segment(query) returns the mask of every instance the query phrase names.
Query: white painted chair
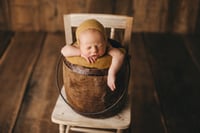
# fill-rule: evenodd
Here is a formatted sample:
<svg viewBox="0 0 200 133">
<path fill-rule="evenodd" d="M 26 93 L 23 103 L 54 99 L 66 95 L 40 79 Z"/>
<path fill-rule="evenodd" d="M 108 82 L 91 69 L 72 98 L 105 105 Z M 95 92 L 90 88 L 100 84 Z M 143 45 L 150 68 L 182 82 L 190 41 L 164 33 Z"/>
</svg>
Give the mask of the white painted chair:
<svg viewBox="0 0 200 133">
<path fill-rule="evenodd" d="M 128 128 L 130 124 L 131 120 L 131 99 L 130 94 L 129 92 L 127 104 L 125 106 L 117 115 L 110 117 L 101 119 L 97 118 L 91 118 L 83 116 L 77 113 L 70 108 L 64 101 L 61 96 L 58 97 L 57 102 L 52 113 L 52 114 L 51 118 L 53 123 L 59 124 L 59 132 L 62 133 L 67 133 L 71 130 L 72 131 L 84 132 L 97 133 L 102 133 L 100 132 L 107 133 L 115 132 L 119 133 L 123 132 L 123 130 Z M 105 28 L 110 28 L 110 38 L 114 39 L 115 37 L 115 33 L 116 29 L 124 30 L 124 34 L 121 41 L 122 45 L 127 49 L 131 41 L 132 26 L 133 18 L 131 17 L 118 15 L 100 14 L 67 14 L 69 15 L 64 15 L 64 24 L 65 30 L 66 44 L 68 45 L 72 43 L 73 41 L 72 27 L 77 27 L 83 21 L 87 19 L 93 18 L 96 19 L 103 24 Z M 61 92 L 66 99 L 65 93 L 63 87 Z M 129 91 L 130 93 L 130 88 Z"/>
</svg>

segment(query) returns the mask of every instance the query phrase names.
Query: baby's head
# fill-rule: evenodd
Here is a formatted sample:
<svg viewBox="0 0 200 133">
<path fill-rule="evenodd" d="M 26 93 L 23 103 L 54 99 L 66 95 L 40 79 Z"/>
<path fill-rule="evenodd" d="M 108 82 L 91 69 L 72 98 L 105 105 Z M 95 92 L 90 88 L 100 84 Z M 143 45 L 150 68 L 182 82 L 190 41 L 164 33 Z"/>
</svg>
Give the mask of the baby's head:
<svg viewBox="0 0 200 133">
<path fill-rule="evenodd" d="M 107 43 L 107 39 L 105 29 L 101 23 L 94 19 L 89 19 L 80 24 L 76 31 L 76 36 L 77 42 L 79 46 L 82 53 L 87 56 L 96 56 L 97 58 L 104 55 L 106 51 Z"/>
</svg>

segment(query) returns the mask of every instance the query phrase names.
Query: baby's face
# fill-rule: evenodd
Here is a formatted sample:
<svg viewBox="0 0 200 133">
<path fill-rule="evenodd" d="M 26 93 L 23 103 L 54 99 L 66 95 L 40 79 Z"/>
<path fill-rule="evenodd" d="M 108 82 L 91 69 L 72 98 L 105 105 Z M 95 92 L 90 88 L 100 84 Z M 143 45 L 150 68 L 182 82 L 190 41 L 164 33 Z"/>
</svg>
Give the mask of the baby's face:
<svg viewBox="0 0 200 133">
<path fill-rule="evenodd" d="M 91 57 L 92 56 L 97 58 L 104 55 L 106 50 L 106 42 L 104 38 L 100 32 L 96 30 L 88 30 L 81 32 L 79 36 L 79 40 L 80 48 L 82 54 L 88 57 Z"/>
</svg>

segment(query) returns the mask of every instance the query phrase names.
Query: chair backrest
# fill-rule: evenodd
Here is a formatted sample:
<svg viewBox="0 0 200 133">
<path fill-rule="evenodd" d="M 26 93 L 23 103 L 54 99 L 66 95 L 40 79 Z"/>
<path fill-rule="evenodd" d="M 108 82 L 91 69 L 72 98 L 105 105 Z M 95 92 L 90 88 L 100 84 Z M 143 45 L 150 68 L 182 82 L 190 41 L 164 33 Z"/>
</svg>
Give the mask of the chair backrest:
<svg viewBox="0 0 200 133">
<path fill-rule="evenodd" d="M 84 20 L 91 19 L 95 19 L 97 20 L 105 26 L 103 27 L 110 29 L 110 38 L 113 39 L 114 39 L 116 29 L 124 30 L 123 34 L 124 33 L 121 44 L 126 48 L 128 48 L 129 43 L 130 45 L 132 29 L 133 18 L 128 16 L 117 15 L 105 14 L 96 14 L 82 13 L 78 13 L 80 14 L 74 13 L 76 14 L 68 14 L 64 15 L 64 24 L 66 43 L 67 45 L 72 44 L 73 40 L 73 36 L 72 29 L 74 27 L 78 27 Z"/>
</svg>

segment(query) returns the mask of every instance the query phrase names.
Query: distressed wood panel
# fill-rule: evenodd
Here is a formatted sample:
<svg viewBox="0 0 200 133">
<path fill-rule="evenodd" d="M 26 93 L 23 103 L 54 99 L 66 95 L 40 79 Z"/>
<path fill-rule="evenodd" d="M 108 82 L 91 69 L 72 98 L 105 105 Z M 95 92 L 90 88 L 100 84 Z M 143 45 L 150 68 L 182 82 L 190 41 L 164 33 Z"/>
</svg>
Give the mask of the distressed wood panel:
<svg viewBox="0 0 200 133">
<path fill-rule="evenodd" d="M 65 40 L 64 35 L 64 33 L 58 33 L 52 34 L 48 34 L 44 43 L 44 46 L 41 52 L 40 58 L 39 58 L 32 76 L 31 76 L 27 91 L 23 101 L 20 113 L 18 117 L 17 123 L 15 127 L 14 132 L 19 133 L 24 133 L 26 132 L 31 133 L 58 132 L 58 126 L 55 124 L 51 122 L 51 114 L 52 112 L 58 96 L 59 95 L 55 82 L 56 76 L 55 78 L 57 60 L 59 56 L 61 48 L 64 44 Z"/>
<path fill-rule="evenodd" d="M 59 14 L 58 21 L 59 25 L 59 29 L 60 31 L 64 31 L 63 16 L 64 14 L 73 13 L 112 13 L 113 9 L 111 5 L 112 5 L 113 1 L 111 0 L 101 0 L 103 1 L 95 0 L 88 0 L 84 1 L 80 0 L 69 1 L 65 1 L 59 0 L 59 6 L 58 10 Z"/>
<path fill-rule="evenodd" d="M 12 30 L 23 30 L 27 31 L 34 30 L 39 31 L 37 30 L 50 31 L 63 31 L 63 15 L 69 13 L 86 13 L 90 12 L 105 13 L 112 13 L 112 7 L 109 5 L 112 5 L 112 0 L 107 0 L 101 1 L 95 0 L 85 0 L 87 1 L 78 0 L 68 1 L 70 0 L 65 1 L 61 0 L 54 0 L 50 1 L 46 0 L 35 1 L 29 2 L 31 1 L 18 0 L 14 0 L 16 1 L 11 1 L 10 7 L 11 9 Z"/>
<path fill-rule="evenodd" d="M 134 31 L 138 32 L 138 31 L 151 32 L 162 32 L 166 30 L 167 28 L 167 24 L 168 6 L 168 0 L 134 0 L 133 5 L 133 10 L 134 14 L 133 15 L 135 19 L 135 22 L 133 27 Z"/>
<path fill-rule="evenodd" d="M 195 33 L 199 35 L 200 33 L 200 0 L 199 3 L 198 15 L 196 24 Z"/>
<path fill-rule="evenodd" d="M 62 16 L 60 12 L 59 12 L 63 5 L 65 1 L 62 2 L 62 4 L 59 4 L 60 0 L 50 0 L 52 1 L 46 0 L 40 0 L 39 3 L 38 8 L 39 6 L 39 17 L 40 29 L 44 31 L 57 31 L 61 28 L 59 27 L 63 24 L 62 22 L 62 18 L 61 20 Z"/>
<path fill-rule="evenodd" d="M 2 59 L 0 63 L 0 85 L 1 83 L 0 89 L 1 93 L 0 94 L 0 107 L 1 111 L 0 116 L 0 128 L 1 132 L 11 132 L 15 124 L 16 119 L 19 112 L 20 108 L 29 78 L 31 74 L 34 67 L 34 65 L 40 52 L 40 50 L 44 36 L 44 34 L 40 33 L 16 33 L 16 34 L 12 40 L 10 45 Z"/>
<path fill-rule="evenodd" d="M 10 41 L 13 35 L 13 32 L 5 31 L 0 31 L 0 61 L 1 59 L 1 58 L 9 44 Z"/>
<path fill-rule="evenodd" d="M 38 0 L 12 0 L 11 3 L 11 4 L 15 5 L 28 6 L 34 6 L 38 5 Z"/>
<path fill-rule="evenodd" d="M 116 14 L 127 15 L 132 16 L 133 14 L 132 8 L 132 4 L 133 0 L 123 0 L 123 2 L 120 0 L 115 0 L 113 4 L 111 5 L 115 5 L 113 7 L 113 13 Z"/>
<path fill-rule="evenodd" d="M 167 32 L 188 33 L 195 33 L 197 27 L 199 27 L 197 21 L 199 13 L 199 7 L 200 3 L 199 0 L 194 0 L 190 1 L 186 0 L 176 0 L 178 1 L 170 0 L 154 0 L 150 1 L 146 0 L 134 0 L 133 5 L 134 14 L 133 15 L 135 19 L 134 28 L 133 26 L 134 31 L 155 32 Z"/>
<path fill-rule="evenodd" d="M 96 0 L 89 0 L 88 3 L 88 12 L 91 13 L 112 13 L 113 11 L 113 6 L 115 3 L 115 1 L 111 0 L 100 0 L 102 1 Z"/>
<path fill-rule="evenodd" d="M 200 42 L 199 35 L 185 35 L 184 38 L 185 46 L 187 49 L 191 58 L 191 59 L 196 67 L 197 67 L 197 68 L 200 73 L 200 44 L 199 46 Z"/>
<path fill-rule="evenodd" d="M 150 66 L 148 63 L 148 58 L 145 50 L 144 43 L 143 39 L 141 34 L 133 34 L 133 39 L 131 47 L 131 67 L 132 75 L 131 79 L 130 84 L 133 84 L 132 97 L 132 107 L 133 105 L 132 112 L 132 133 L 145 133 L 151 131 L 149 132 L 156 133 L 165 133 L 166 131 L 163 115 L 161 111 L 159 100 L 157 96 L 156 88 L 154 82 Z"/>
<path fill-rule="evenodd" d="M 9 5 L 7 0 L 0 0 L 0 30 L 6 30 L 10 29 L 10 22 L 9 24 L 10 18 L 10 14 L 8 8 L 9 10 Z"/>
<path fill-rule="evenodd" d="M 169 0 L 169 11 L 168 15 L 169 21 L 169 30 L 174 32 L 181 33 L 194 33 L 197 27 L 196 21 L 197 23 L 198 16 L 200 13 L 199 11 L 198 13 L 200 6 L 200 1 L 198 0 L 179 0 L 173 1 L 175 0 Z"/>
<path fill-rule="evenodd" d="M 9 29 L 17 31 L 32 31 L 32 30 L 36 31 L 40 30 L 45 31 L 49 31 L 53 32 L 58 31 L 64 31 L 63 24 L 63 14 L 72 13 L 99 13 L 118 14 L 129 15 L 134 17 L 134 23 L 133 32 L 166 32 L 189 33 L 199 33 L 200 25 L 199 20 L 200 0 L 190 0 L 192 1 L 184 0 L 150 0 L 124 0 L 123 2 L 119 0 L 101 0 L 103 1 L 95 0 L 72 0 L 74 1 L 66 0 L 50 0 L 52 1 L 44 0 L 36 0 L 32 1 L 20 0 L 7 1 L 3 0 L 1 3 L 0 9 L 2 15 L 0 17 L 0 29 Z"/>
<path fill-rule="evenodd" d="M 199 104 L 200 99 L 199 95 L 200 91 L 200 81 L 199 83 L 200 76 L 200 72 L 195 65 L 192 60 L 189 53 L 185 46 L 185 42 L 182 36 L 173 35 L 147 35 L 145 38 L 146 42 L 145 45 L 149 52 L 149 58 L 151 63 L 157 90 L 160 98 L 160 102 L 162 103 L 162 110 L 165 115 L 165 119 L 167 124 L 168 130 L 171 133 L 179 133 L 177 132 L 186 133 L 191 132 L 196 133 L 200 131 L 200 119 L 199 121 L 200 115 L 200 102 Z"/>
<path fill-rule="evenodd" d="M 13 0 L 9 1 L 10 19 L 11 19 L 10 24 L 11 22 L 11 30 L 18 31 L 36 31 L 40 30 L 40 23 L 39 19 L 40 9 L 39 4 L 40 4 L 38 0 Z"/>
<path fill-rule="evenodd" d="M 131 53 L 131 77 L 130 86 L 132 89 L 132 122 L 130 128 L 127 133 L 155 132 L 174 133 L 181 132 L 186 133 L 190 132 L 195 133 L 199 132 L 200 123 L 199 92 L 200 85 L 199 81 L 200 77 L 199 64 L 200 59 L 199 48 L 199 44 L 200 40 L 198 35 L 187 35 L 153 34 L 149 34 L 145 33 L 143 38 L 142 34 L 133 34 L 129 52 Z M 55 65 L 57 60 L 57 56 L 61 47 L 65 42 L 64 33 L 49 33 L 45 41 L 45 34 L 40 32 L 36 33 L 17 33 L 12 38 L 10 43 L 1 57 L 0 66 L 0 126 L 0 132 L 12 132 L 16 133 L 27 132 L 58 132 L 58 126 L 51 122 L 50 117 L 52 111 L 58 95 L 55 85 Z M 0 33 L 0 42 L 7 42 L 9 39 Z"/>
<path fill-rule="evenodd" d="M 88 12 L 88 1 L 90 0 L 84 0 L 86 1 L 80 0 L 75 0 L 71 1 L 67 0 L 66 1 L 60 0 L 58 0 L 58 9 L 57 7 L 58 15 L 58 20 L 57 18 L 58 23 L 58 27 L 57 27 L 59 31 L 64 31 L 63 15 L 66 14 L 71 13 L 69 12 L 75 13 L 84 12 Z"/>
<path fill-rule="evenodd" d="M 38 31 L 40 29 L 39 14 L 37 6 L 31 6 L 17 5 L 15 6 L 13 5 L 10 10 L 11 10 L 11 29 L 15 31 Z"/>
</svg>

